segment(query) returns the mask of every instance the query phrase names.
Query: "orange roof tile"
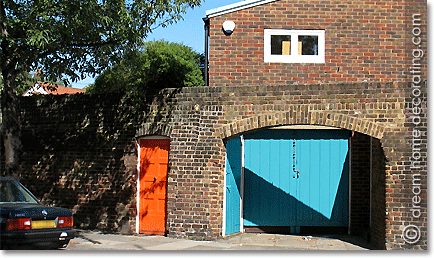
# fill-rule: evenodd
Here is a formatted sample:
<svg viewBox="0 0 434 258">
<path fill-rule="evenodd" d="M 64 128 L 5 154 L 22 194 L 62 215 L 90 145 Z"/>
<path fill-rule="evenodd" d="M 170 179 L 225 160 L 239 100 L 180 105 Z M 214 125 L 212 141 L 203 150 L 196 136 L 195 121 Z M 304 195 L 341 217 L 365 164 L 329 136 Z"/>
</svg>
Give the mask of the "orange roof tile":
<svg viewBox="0 0 434 258">
<path fill-rule="evenodd" d="M 50 94 L 53 95 L 71 94 L 84 93 L 85 93 L 85 90 L 76 88 L 61 86 L 60 85 L 56 86 L 56 85 L 39 82 L 37 82 L 37 86 L 38 85 L 43 88 L 43 90 L 47 93 L 41 92 L 36 90 L 35 86 L 25 93 L 25 95 Z"/>
</svg>

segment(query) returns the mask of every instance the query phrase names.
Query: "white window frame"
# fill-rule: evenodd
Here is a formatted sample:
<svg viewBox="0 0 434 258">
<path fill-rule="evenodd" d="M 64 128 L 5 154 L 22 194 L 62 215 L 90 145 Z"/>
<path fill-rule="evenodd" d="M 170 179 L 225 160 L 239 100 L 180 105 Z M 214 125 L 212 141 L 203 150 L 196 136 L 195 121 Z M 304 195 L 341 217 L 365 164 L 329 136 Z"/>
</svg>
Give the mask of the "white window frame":
<svg viewBox="0 0 434 258">
<path fill-rule="evenodd" d="M 292 30 L 270 29 L 264 29 L 264 62 L 275 63 L 325 63 L 325 30 Z M 291 44 L 291 55 L 271 55 L 271 35 L 287 35 L 291 36 L 291 42 L 298 42 L 298 36 L 318 36 L 318 55 L 298 55 L 298 44 Z"/>
</svg>

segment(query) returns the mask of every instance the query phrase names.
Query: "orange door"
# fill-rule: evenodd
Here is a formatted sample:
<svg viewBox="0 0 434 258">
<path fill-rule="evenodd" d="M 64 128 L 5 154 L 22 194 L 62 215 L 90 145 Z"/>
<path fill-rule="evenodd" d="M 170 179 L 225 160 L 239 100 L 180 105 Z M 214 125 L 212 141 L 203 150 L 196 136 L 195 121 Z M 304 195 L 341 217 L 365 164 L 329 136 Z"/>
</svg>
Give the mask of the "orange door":
<svg viewBox="0 0 434 258">
<path fill-rule="evenodd" d="M 170 139 L 142 139 L 140 142 L 140 183 L 139 216 L 139 233 L 146 234 L 151 234 L 164 235 L 166 231 L 165 229 L 166 221 L 166 193 L 167 181 L 168 159 L 170 144 Z"/>
</svg>

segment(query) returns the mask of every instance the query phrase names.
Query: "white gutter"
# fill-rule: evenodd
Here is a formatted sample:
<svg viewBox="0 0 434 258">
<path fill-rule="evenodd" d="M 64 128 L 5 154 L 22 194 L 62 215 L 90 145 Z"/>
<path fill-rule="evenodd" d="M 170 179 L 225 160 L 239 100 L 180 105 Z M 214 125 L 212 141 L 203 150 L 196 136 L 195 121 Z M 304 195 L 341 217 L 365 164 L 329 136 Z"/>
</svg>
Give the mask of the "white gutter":
<svg viewBox="0 0 434 258">
<path fill-rule="evenodd" d="M 240 2 L 228 5 L 210 10 L 206 11 L 206 18 L 210 18 L 214 17 L 233 12 L 249 8 L 260 5 L 269 3 L 274 2 L 280 0 L 246 0 Z"/>
</svg>

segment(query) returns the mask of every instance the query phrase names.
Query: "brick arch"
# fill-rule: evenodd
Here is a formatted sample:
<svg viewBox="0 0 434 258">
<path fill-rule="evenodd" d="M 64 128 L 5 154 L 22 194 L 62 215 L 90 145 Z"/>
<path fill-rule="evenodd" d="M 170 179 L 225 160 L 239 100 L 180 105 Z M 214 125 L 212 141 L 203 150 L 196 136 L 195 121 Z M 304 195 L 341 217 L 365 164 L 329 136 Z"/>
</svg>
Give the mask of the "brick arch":
<svg viewBox="0 0 434 258">
<path fill-rule="evenodd" d="M 311 111 L 307 114 L 303 114 L 300 112 L 278 112 L 263 114 L 257 116 L 253 116 L 229 123 L 221 127 L 216 130 L 216 136 L 223 139 L 248 131 L 265 127 L 285 125 L 318 125 L 335 127 L 358 132 L 379 139 L 383 139 L 384 127 L 374 122 L 365 119 L 354 117 L 348 115 L 335 112 L 321 111 Z"/>
<path fill-rule="evenodd" d="M 158 136 L 162 136 L 170 138 L 171 136 L 172 126 L 169 124 L 160 124 L 150 123 L 146 123 L 136 130 L 135 138 L 137 138 L 155 135 Z"/>
</svg>

